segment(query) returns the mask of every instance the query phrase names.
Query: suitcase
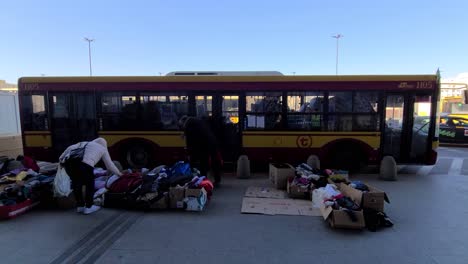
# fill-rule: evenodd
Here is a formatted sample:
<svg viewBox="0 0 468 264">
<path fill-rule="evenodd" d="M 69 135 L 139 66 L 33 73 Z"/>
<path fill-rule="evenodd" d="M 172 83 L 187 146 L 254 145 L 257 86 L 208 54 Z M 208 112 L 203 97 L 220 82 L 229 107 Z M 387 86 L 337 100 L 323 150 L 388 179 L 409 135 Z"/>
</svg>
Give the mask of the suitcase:
<svg viewBox="0 0 468 264">
<path fill-rule="evenodd" d="M 11 219 L 23 214 L 30 210 L 41 203 L 38 201 L 33 201 L 29 199 L 26 200 L 20 203 L 14 205 L 4 206 L 0 206 L 0 219 Z"/>
</svg>

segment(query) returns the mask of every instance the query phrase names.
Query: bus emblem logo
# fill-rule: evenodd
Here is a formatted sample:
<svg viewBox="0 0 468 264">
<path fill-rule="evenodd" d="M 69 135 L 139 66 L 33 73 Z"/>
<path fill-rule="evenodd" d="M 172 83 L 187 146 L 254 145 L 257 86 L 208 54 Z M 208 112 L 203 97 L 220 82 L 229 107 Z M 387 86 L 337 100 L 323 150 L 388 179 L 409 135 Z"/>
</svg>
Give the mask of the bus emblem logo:
<svg viewBox="0 0 468 264">
<path fill-rule="evenodd" d="M 414 85 L 411 85 L 407 82 L 401 82 L 398 86 L 398 88 L 404 89 L 407 88 L 414 88 Z"/>
<path fill-rule="evenodd" d="M 312 145 L 312 137 L 310 136 L 298 136 L 296 142 L 298 147 L 301 148 L 310 148 Z"/>
</svg>

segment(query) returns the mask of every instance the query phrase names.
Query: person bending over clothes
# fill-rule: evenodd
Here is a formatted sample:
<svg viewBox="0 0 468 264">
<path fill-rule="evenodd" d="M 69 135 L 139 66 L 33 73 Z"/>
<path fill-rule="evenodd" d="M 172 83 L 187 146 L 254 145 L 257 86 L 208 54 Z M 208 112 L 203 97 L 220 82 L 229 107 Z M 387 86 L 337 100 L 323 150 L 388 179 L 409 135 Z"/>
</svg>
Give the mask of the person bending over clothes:
<svg viewBox="0 0 468 264">
<path fill-rule="evenodd" d="M 115 175 L 121 176 L 121 173 L 112 161 L 107 148 L 107 143 L 105 139 L 101 138 L 98 138 L 89 142 L 82 142 L 69 146 L 62 154 L 59 159 L 60 163 L 63 164 L 67 174 L 71 177 L 73 191 L 77 204 L 77 212 L 79 213 L 90 214 L 99 210 L 100 206 L 93 205 L 94 185 L 94 166 L 102 159 L 107 169 Z M 71 151 L 84 146 L 85 145 L 84 153 L 82 161 L 78 160 L 69 160 L 64 163 L 64 161 Z M 85 199 L 83 199 L 82 186 L 86 187 L 85 195 Z"/>
</svg>

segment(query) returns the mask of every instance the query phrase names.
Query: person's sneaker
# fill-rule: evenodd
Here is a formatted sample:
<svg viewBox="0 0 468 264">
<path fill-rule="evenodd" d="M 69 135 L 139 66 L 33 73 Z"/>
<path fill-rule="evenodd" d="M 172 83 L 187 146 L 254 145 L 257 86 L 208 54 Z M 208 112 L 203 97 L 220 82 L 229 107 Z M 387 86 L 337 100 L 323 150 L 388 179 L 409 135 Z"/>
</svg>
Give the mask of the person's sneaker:
<svg viewBox="0 0 468 264">
<path fill-rule="evenodd" d="M 85 208 L 84 210 L 84 214 L 87 215 L 95 212 L 101 209 L 101 207 L 99 206 L 93 205 L 89 208 Z"/>
<path fill-rule="evenodd" d="M 86 207 L 77 207 L 76 212 L 79 213 L 83 213 L 85 208 Z"/>
</svg>

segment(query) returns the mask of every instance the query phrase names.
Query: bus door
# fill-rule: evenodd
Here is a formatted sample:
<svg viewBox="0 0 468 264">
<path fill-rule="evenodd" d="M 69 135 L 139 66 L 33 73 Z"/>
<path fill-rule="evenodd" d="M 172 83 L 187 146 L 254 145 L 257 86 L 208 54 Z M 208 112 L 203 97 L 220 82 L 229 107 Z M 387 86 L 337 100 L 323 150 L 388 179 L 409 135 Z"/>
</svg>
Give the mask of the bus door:
<svg viewBox="0 0 468 264">
<path fill-rule="evenodd" d="M 70 145 L 78 142 L 91 140 L 97 137 L 96 124 L 96 120 L 95 99 L 94 94 L 84 93 L 79 93 L 75 94 L 69 93 L 51 93 L 50 99 L 51 113 L 51 123 L 53 143 L 53 147 L 57 154 L 60 154 L 64 149 Z"/>
<path fill-rule="evenodd" d="M 420 94 L 415 95 L 411 95 L 409 99 L 409 104 L 410 108 L 408 112 L 409 112 L 409 125 L 411 128 L 409 132 L 411 137 L 411 142 L 409 152 L 409 161 L 417 163 L 425 163 L 427 159 L 428 155 L 432 149 L 432 138 L 429 133 L 431 125 L 431 111 L 432 105 L 431 101 L 432 97 L 430 95 Z"/>
<path fill-rule="evenodd" d="M 225 162 L 228 163 L 236 164 L 237 158 L 239 157 L 241 146 L 240 120 L 239 109 L 239 95 L 233 94 L 224 94 L 219 96 L 220 101 L 221 119 L 223 123 L 222 130 L 222 154 Z"/>
<path fill-rule="evenodd" d="M 227 163 L 234 162 L 238 157 L 240 146 L 239 103 L 239 95 L 235 94 L 195 94 L 195 113 L 198 118 L 205 119 L 209 122 L 211 127 L 217 138 L 223 159 Z"/>
<path fill-rule="evenodd" d="M 423 94 L 399 93 L 397 94 L 387 94 L 384 115 L 385 113 L 385 122 L 383 155 L 390 155 L 394 157 L 397 162 L 420 163 L 424 163 L 431 148 L 431 138 L 429 133 L 431 125 L 431 96 Z"/>
<path fill-rule="evenodd" d="M 405 133 L 406 121 L 405 115 L 407 111 L 405 101 L 405 94 L 387 94 L 385 102 L 384 118 L 385 122 L 385 127 L 383 135 L 383 156 L 393 156 L 396 161 L 400 162 L 404 160 L 405 153 L 404 149 L 406 146 L 405 142 L 407 142 L 407 133 Z"/>
</svg>

